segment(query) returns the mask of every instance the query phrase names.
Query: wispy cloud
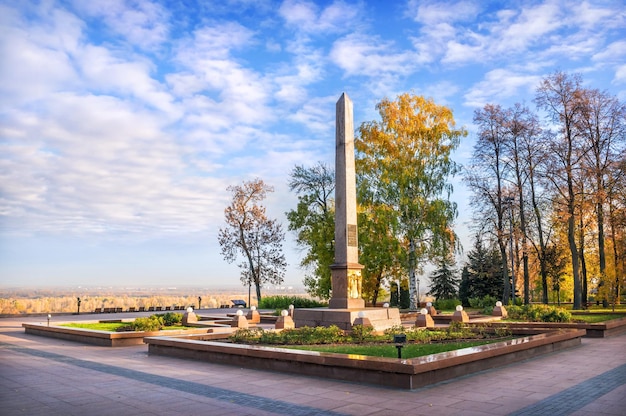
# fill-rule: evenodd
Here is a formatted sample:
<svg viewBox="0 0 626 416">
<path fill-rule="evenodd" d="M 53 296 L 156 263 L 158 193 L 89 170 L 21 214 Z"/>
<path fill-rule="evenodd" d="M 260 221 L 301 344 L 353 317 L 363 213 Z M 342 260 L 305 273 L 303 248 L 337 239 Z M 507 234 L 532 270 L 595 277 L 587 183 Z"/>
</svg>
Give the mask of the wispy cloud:
<svg viewBox="0 0 626 416">
<path fill-rule="evenodd" d="M 581 70 L 624 100 L 626 81 L 624 30 L 626 13 L 619 3 L 586 1 L 573 8 L 564 0 L 494 3 L 475 1 L 411 1 L 393 4 L 352 0 L 323 2 L 298 0 L 231 0 L 208 2 L 175 2 L 142 0 L 0 1 L 0 235 L 7 247 L 20 238 L 47 236 L 61 242 L 69 235 L 79 236 L 79 242 L 202 238 L 213 246 L 205 255 L 212 264 L 221 264 L 215 236 L 229 198 L 225 187 L 258 176 L 277 188 L 268 201 L 268 210 L 285 222 L 283 213 L 294 206 L 295 197 L 287 190 L 287 176 L 295 164 L 332 163 L 334 147 L 334 104 L 345 90 L 355 102 L 355 125 L 378 117 L 375 103 L 408 91 L 429 96 L 453 109 L 456 119 L 471 125 L 471 109 L 489 102 L 531 101 L 538 80 L 555 69 Z M 472 148 L 468 137 L 462 151 Z"/>
</svg>

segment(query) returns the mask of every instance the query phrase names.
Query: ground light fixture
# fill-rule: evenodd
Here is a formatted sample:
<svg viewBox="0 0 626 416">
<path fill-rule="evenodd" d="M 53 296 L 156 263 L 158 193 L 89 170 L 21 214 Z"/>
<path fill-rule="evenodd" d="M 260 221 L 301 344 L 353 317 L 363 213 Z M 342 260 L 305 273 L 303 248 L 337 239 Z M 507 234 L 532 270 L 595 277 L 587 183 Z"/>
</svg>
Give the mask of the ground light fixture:
<svg viewBox="0 0 626 416">
<path fill-rule="evenodd" d="M 51 314 L 48 314 L 47 317 L 47 325 L 50 326 L 50 324 Z"/>
<path fill-rule="evenodd" d="M 397 349 L 398 355 L 398 359 L 402 359 L 402 354 L 401 352 L 406 342 L 406 334 L 395 334 L 394 337 L 394 342 Z"/>
</svg>

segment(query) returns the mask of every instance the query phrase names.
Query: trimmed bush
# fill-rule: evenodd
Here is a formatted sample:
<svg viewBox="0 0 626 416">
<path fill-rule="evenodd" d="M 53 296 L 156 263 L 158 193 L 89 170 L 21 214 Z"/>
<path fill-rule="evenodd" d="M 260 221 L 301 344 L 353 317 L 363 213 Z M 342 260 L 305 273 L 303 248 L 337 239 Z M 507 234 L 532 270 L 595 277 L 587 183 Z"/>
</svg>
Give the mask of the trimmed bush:
<svg viewBox="0 0 626 416">
<path fill-rule="evenodd" d="M 116 332 L 137 331 L 158 331 L 162 329 L 166 326 L 174 326 L 182 324 L 182 314 L 178 313 L 169 312 L 164 314 L 154 314 L 148 317 L 139 317 L 129 324 L 116 329 Z"/>
<path fill-rule="evenodd" d="M 493 311 L 493 309 L 497 300 L 494 296 L 487 295 L 482 298 L 470 298 L 469 301 L 471 307 L 475 308 L 480 309 L 481 313 L 486 315 L 490 315 Z"/>
<path fill-rule="evenodd" d="M 508 318 L 515 320 L 519 320 L 533 322 L 569 322 L 573 319 L 571 313 L 561 308 L 547 305 L 524 305 L 520 306 L 514 305 L 507 306 Z"/>
<path fill-rule="evenodd" d="M 182 321 L 183 315 L 182 313 L 168 312 L 166 313 L 161 315 L 165 326 L 173 326 L 182 325 Z"/>
<path fill-rule="evenodd" d="M 134 331 L 158 331 L 162 329 L 165 325 L 162 317 L 157 315 L 152 315 L 148 317 L 140 317 L 135 319 L 130 325 Z"/>
<path fill-rule="evenodd" d="M 323 307 L 327 306 L 327 303 L 323 303 L 312 299 L 295 296 L 269 296 L 261 299 L 258 307 L 262 309 L 269 309 L 284 310 L 288 309 L 289 305 L 294 305 L 295 308 L 308 308 Z"/>
<path fill-rule="evenodd" d="M 253 344 L 258 343 L 265 344 L 294 345 L 338 343 L 344 342 L 349 339 L 343 331 L 335 325 L 328 327 L 305 327 L 293 329 L 287 329 L 280 332 L 272 331 L 265 331 L 261 328 L 249 329 L 239 329 L 228 338 L 232 341 Z"/>
<path fill-rule="evenodd" d="M 461 305 L 461 301 L 457 299 L 441 299 L 434 302 L 433 305 L 437 310 L 445 310 L 450 311 L 450 310 L 454 311 L 457 305 Z"/>
<path fill-rule="evenodd" d="M 350 336 L 354 341 L 358 343 L 363 342 L 370 340 L 374 338 L 373 336 L 374 328 L 370 326 L 356 325 L 352 327 L 352 330 Z"/>
</svg>

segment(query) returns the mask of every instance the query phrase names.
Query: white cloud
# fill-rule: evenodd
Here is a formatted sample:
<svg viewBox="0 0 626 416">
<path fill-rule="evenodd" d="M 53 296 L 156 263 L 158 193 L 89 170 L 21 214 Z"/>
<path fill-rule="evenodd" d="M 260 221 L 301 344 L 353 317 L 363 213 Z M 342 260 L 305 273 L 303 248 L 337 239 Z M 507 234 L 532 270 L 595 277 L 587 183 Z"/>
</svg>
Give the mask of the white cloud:
<svg viewBox="0 0 626 416">
<path fill-rule="evenodd" d="M 83 23 L 68 13 L 56 10 L 42 10 L 50 15 L 41 24 L 34 27 L 14 10 L 0 5 L 0 22 L 1 26 L 0 45 L 0 97 L 0 102 L 13 107 L 29 101 L 44 98 L 56 91 L 76 87 L 77 77 L 71 57 L 79 47 L 82 35 Z"/>
<path fill-rule="evenodd" d="M 540 80 L 539 76 L 519 74 L 506 69 L 496 69 L 486 73 L 483 80 L 472 86 L 464 96 L 465 100 L 465 105 L 473 107 L 481 107 L 488 103 L 508 102 L 513 101 L 513 103 L 519 101 L 515 98 L 519 95 L 526 95 L 533 90 L 538 84 Z"/>
<path fill-rule="evenodd" d="M 479 12 L 479 8 L 478 4 L 468 1 L 449 2 L 435 1 L 430 1 L 410 0 L 407 9 L 407 14 L 414 17 L 414 20 L 426 25 L 432 25 L 441 22 L 459 22 L 473 20 Z"/>
<path fill-rule="evenodd" d="M 605 29 L 609 27 L 618 28 L 623 27 L 624 20 L 626 16 L 622 7 L 621 11 L 609 8 L 610 7 L 603 7 L 588 1 L 583 1 L 582 3 L 569 9 L 573 15 L 572 23 L 582 27 L 584 29 L 593 30 L 599 26 Z M 620 7 L 616 2 L 615 6 Z"/>
<path fill-rule="evenodd" d="M 167 40 L 169 32 L 169 12 L 158 3 L 145 0 L 93 0 L 87 1 L 75 0 L 74 5 L 77 9 L 84 12 L 92 18 L 101 18 L 110 29 L 126 39 L 132 44 L 145 49 L 151 49 L 159 47 Z"/>
<path fill-rule="evenodd" d="M 331 33 L 340 33 L 348 31 L 357 23 L 357 19 L 360 13 L 358 5 L 350 4 L 340 1 L 335 1 L 324 8 L 320 8 L 318 4 L 314 2 L 302 0 L 285 0 L 279 9 L 279 13 L 285 20 L 287 25 L 305 33 L 325 35 Z"/>
<path fill-rule="evenodd" d="M 495 47 L 494 53 L 505 53 L 509 54 L 525 50 L 531 47 L 536 41 L 541 40 L 564 25 L 562 8 L 558 4 L 547 3 L 520 9 L 517 19 L 502 22 L 494 27 L 492 33 L 494 37 L 491 45 Z"/>
<path fill-rule="evenodd" d="M 626 65 L 621 65 L 616 68 L 615 75 L 613 82 L 617 84 L 626 84 Z"/>
<path fill-rule="evenodd" d="M 271 87 L 260 74 L 242 65 L 231 55 L 231 51 L 248 46 L 253 42 L 253 33 L 239 24 L 228 24 L 203 27 L 194 32 L 193 37 L 183 40 L 177 50 L 175 60 L 185 67 L 185 72 L 168 75 L 167 80 L 175 92 L 183 94 L 200 94 L 205 95 L 217 103 L 219 108 L 214 108 L 219 113 L 223 113 L 226 119 L 233 120 L 245 124 L 258 124 L 267 121 L 271 116 L 267 108 L 267 104 Z M 185 108 L 191 114 L 197 113 L 194 108 Z M 190 98 L 182 94 L 181 98 Z"/>
<path fill-rule="evenodd" d="M 598 62 L 617 62 L 615 63 L 623 62 L 626 55 L 626 40 L 619 40 L 609 44 L 602 50 L 592 55 L 592 60 Z"/>
<path fill-rule="evenodd" d="M 398 74 L 409 73 L 412 67 L 411 62 L 412 54 L 405 52 L 393 52 L 394 46 L 392 42 L 388 42 L 382 41 L 377 37 L 358 34 L 350 34 L 334 42 L 332 49 L 329 56 L 332 61 L 346 72 L 346 76 L 363 75 L 371 77 L 378 76 L 387 73 L 394 73 Z"/>
<path fill-rule="evenodd" d="M 306 126 L 313 131 L 319 133 L 333 134 L 332 132 L 334 117 L 333 108 L 338 97 L 318 97 L 310 100 L 301 106 L 296 112 L 289 116 L 290 120 L 298 122 Z"/>
<path fill-rule="evenodd" d="M 5 212 L 13 218 L 9 231 L 22 228 L 58 233 L 124 232 L 154 235 L 195 231 L 208 228 L 213 212 L 218 212 L 224 200 L 215 190 L 220 181 L 211 177 L 184 176 L 185 165 L 182 161 L 181 149 L 174 138 L 162 132 L 162 121 L 158 115 L 139 110 L 130 103 L 110 97 L 64 95 L 59 97 L 35 118 L 16 114 L 13 120 L 13 130 L 22 132 L 30 139 L 25 142 L 17 136 L 7 138 L 11 145 L 5 147 L 3 182 L 11 185 L 3 188 L 3 194 L 6 199 Z"/>
<path fill-rule="evenodd" d="M 156 69 L 153 64 L 148 60 L 140 58 L 133 61 L 115 56 L 110 50 L 88 44 L 76 59 L 85 82 L 89 89 L 103 93 L 114 94 L 120 96 L 134 96 L 146 104 L 162 111 L 170 117 L 176 118 L 178 111 L 172 104 L 172 96 L 156 81 L 149 74 Z"/>
</svg>

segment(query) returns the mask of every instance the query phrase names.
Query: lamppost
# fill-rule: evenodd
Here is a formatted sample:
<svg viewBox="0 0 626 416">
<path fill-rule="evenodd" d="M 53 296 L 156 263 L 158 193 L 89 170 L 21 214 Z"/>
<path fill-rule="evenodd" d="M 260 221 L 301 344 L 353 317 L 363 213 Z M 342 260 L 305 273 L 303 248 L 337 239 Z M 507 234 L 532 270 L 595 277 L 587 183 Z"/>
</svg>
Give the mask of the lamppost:
<svg viewBox="0 0 626 416">
<path fill-rule="evenodd" d="M 250 277 L 249 281 L 249 285 L 248 298 L 248 302 L 247 306 L 249 307 L 251 304 L 251 286 L 252 280 Z"/>
</svg>

